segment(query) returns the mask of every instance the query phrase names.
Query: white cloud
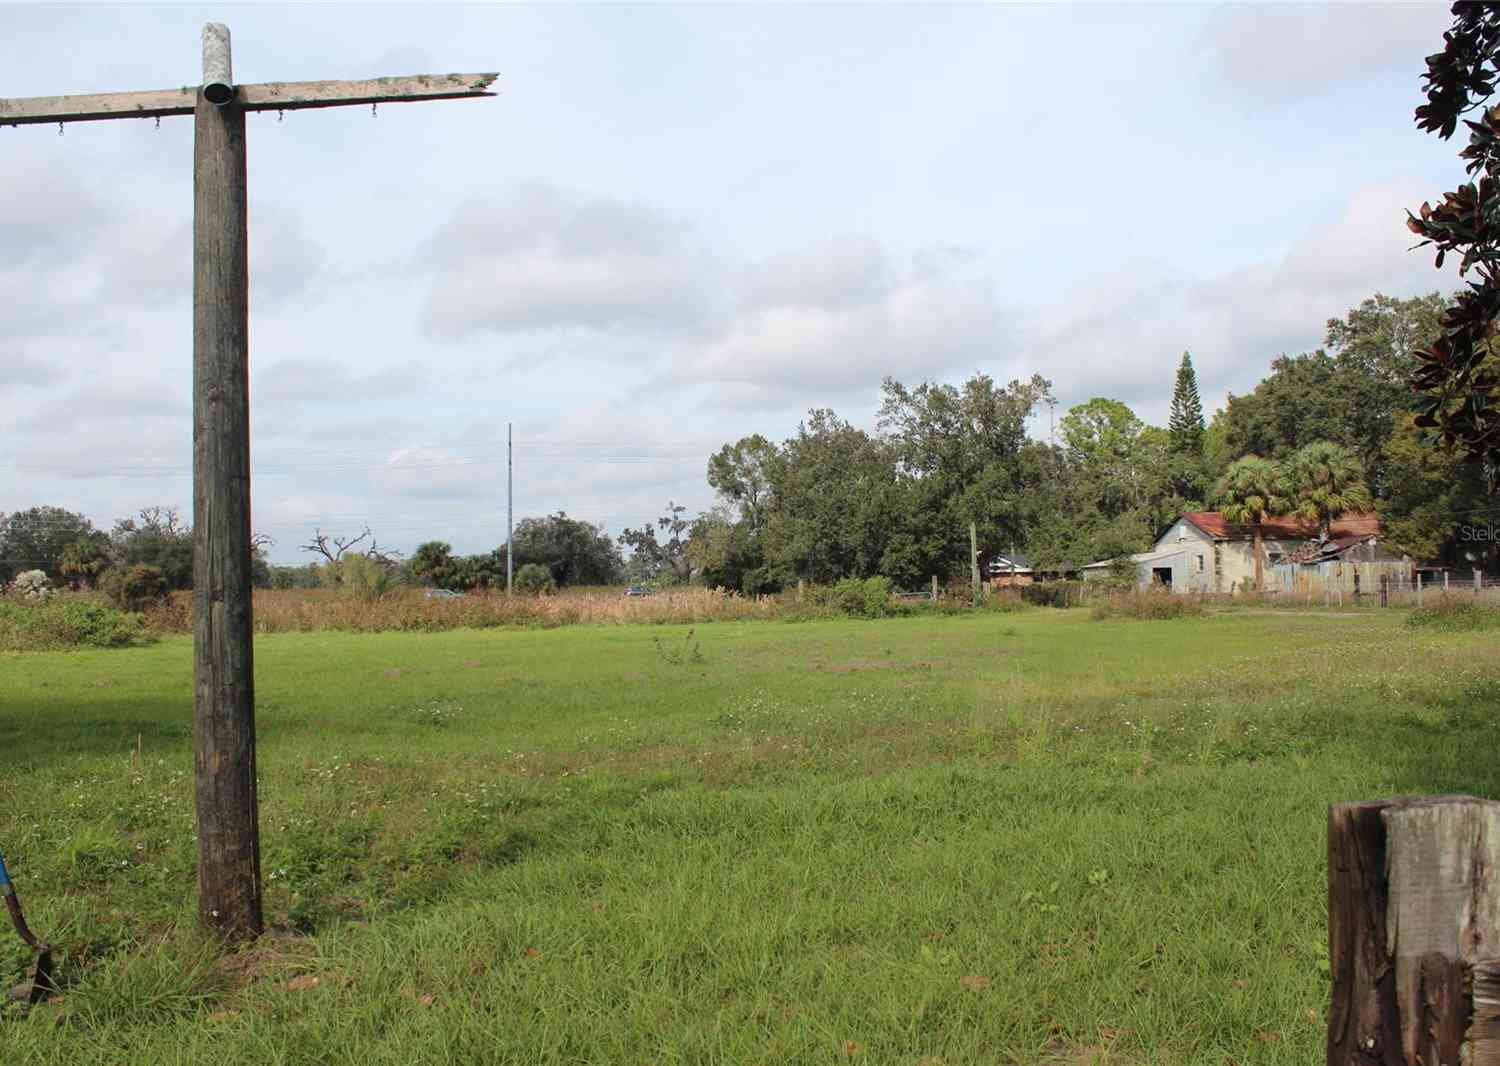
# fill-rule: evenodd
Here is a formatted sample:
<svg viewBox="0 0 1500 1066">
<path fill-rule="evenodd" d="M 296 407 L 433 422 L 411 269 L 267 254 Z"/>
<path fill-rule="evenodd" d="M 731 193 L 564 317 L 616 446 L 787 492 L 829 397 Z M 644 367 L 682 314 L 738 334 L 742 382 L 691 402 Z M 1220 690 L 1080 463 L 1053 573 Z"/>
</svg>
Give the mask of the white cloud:
<svg viewBox="0 0 1500 1066">
<path fill-rule="evenodd" d="M 723 389 L 722 402 L 727 406 L 761 405 L 798 396 L 802 405 L 827 402 L 853 390 L 870 391 L 887 374 L 899 377 L 938 377 L 992 360 L 1007 328 L 990 282 L 957 269 L 958 257 L 922 252 L 908 269 L 897 269 L 873 240 L 835 242 L 814 251 L 772 258 L 750 273 L 741 312 L 714 339 L 684 347 L 673 370 L 677 380 L 711 384 Z"/>
<path fill-rule="evenodd" d="M 1322 343 L 1326 320 L 1343 314 L 1377 291 L 1402 297 L 1455 287 L 1455 271 L 1437 272 L 1427 251 L 1410 252 L 1411 238 L 1403 224 L 1405 208 L 1421 200 L 1415 181 L 1370 184 L 1355 191 L 1335 220 L 1310 230 L 1277 261 L 1252 265 L 1219 276 L 1183 282 L 1134 280 L 1163 273 L 1146 267 L 1116 274 L 1070 293 L 1068 301 L 1044 311 L 1020 361 L 1051 376 L 1065 405 L 1104 395 L 1128 402 L 1145 418 L 1159 420 L 1165 417 L 1175 363 L 1183 350 L 1191 350 L 1207 408 L 1222 404 L 1226 391 L 1247 392 L 1265 373 L 1273 357 L 1314 349 Z"/>
<path fill-rule="evenodd" d="M 389 364 L 366 371 L 331 358 L 287 357 L 253 368 L 252 401 L 256 407 L 278 420 L 309 405 L 324 404 L 338 407 L 353 403 L 358 404 L 412 394 L 415 382 L 422 380 L 423 368 L 415 362 Z"/>
<path fill-rule="evenodd" d="M 503 198 L 470 200 L 429 241 L 428 258 L 436 270 L 424 319 L 432 335 L 452 341 L 476 334 L 567 328 L 607 330 L 619 327 L 668 333 L 699 322 L 704 314 L 699 257 L 684 225 L 645 205 L 579 195 L 541 182 L 517 187 Z"/>
<path fill-rule="evenodd" d="M 1398 69 L 1410 72 L 1414 83 L 1424 69 L 1423 57 L 1442 48 L 1442 34 L 1452 21 L 1447 5 L 1435 3 L 1359 3 L 1244 3 L 1220 8 L 1208 26 L 1209 43 L 1232 87 L 1266 99 L 1285 100 L 1314 95 L 1334 85 Z"/>
<path fill-rule="evenodd" d="M 309 235 L 299 214 L 273 203 L 254 202 L 250 206 L 249 255 L 251 282 L 251 313 L 280 306 L 298 299 L 309 291 L 322 273 L 327 257 L 325 249 Z"/>
<path fill-rule="evenodd" d="M 61 369 L 48 362 L 18 351 L 2 351 L 0 355 L 0 392 L 23 387 L 37 387 L 58 383 L 67 376 Z"/>
<path fill-rule="evenodd" d="M 24 262 L 41 253 L 54 257 L 60 249 L 83 244 L 103 219 L 104 213 L 93 189 L 55 156 L 39 160 L 28 159 L 27 153 L 17 153 L 0 172 L 0 245 L 8 265 Z"/>
<path fill-rule="evenodd" d="M 766 260 L 747 271 L 743 286 L 743 304 L 749 308 L 821 308 L 830 309 L 865 306 L 878 302 L 886 295 L 891 283 L 890 273 L 881 246 L 874 240 L 862 238 L 835 241 L 816 251 L 783 254 Z"/>
</svg>

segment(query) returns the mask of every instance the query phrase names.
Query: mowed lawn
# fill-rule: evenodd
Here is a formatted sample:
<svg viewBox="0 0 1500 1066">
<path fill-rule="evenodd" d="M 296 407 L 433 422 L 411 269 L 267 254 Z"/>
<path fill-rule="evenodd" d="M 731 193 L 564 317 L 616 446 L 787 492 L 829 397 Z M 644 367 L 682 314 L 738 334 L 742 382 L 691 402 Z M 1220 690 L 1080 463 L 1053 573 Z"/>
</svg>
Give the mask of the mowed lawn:
<svg viewBox="0 0 1500 1066">
<path fill-rule="evenodd" d="M 1198 620 L 1093 622 L 1084 611 L 1038 611 L 846 622 L 594 627 L 407 635 L 290 634 L 256 644 L 264 869 L 272 937 L 227 958 L 195 932 L 190 643 L 179 638 L 145 649 L 0 657 L 0 839 L 35 927 L 59 946 L 67 992 L 60 1003 L 0 1018 L 0 1057 L 23 1063 L 1033 1063 L 1304 1063 L 1321 1058 L 1327 990 L 1324 829 L 1329 802 L 1448 790 L 1500 796 L 1500 640 L 1406 629 L 1401 614 L 1225 613 Z M 5 981 L 19 974 L 27 954 L 15 938 L 0 938 Z"/>
</svg>

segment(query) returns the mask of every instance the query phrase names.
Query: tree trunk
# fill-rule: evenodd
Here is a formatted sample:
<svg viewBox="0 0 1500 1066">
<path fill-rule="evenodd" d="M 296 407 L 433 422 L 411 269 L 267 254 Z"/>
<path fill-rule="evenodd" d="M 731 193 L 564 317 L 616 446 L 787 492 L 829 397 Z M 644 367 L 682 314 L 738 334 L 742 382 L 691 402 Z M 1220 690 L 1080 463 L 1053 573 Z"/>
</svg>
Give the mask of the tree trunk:
<svg viewBox="0 0 1500 1066">
<path fill-rule="evenodd" d="M 1255 586 L 1255 591 L 1259 594 L 1263 592 L 1263 559 L 1264 555 L 1261 523 L 1258 521 L 1253 524 L 1253 566 Z"/>
</svg>

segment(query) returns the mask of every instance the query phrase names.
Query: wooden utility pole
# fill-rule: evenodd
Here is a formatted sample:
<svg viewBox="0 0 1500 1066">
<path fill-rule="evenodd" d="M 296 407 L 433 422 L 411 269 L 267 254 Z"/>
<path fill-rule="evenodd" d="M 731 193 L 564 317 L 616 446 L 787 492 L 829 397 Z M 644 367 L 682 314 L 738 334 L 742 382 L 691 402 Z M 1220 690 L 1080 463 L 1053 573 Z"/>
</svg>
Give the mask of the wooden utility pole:
<svg viewBox="0 0 1500 1066">
<path fill-rule="evenodd" d="M 248 349 L 248 227 L 245 113 L 486 96 L 497 74 L 422 75 L 370 80 L 236 85 L 233 80 L 229 29 L 220 24 L 208 24 L 202 33 L 203 82 L 197 87 L 140 92 L 0 100 L 0 126 L 194 115 L 194 541 L 195 761 L 199 848 L 200 917 L 211 929 L 233 940 L 258 935 L 262 927 L 252 643 Z"/>
<path fill-rule="evenodd" d="M 211 23 L 203 32 L 204 86 L 195 103 L 194 176 L 194 521 L 193 613 L 195 664 L 195 762 L 199 850 L 200 910 L 209 924 L 230 937 L 258 936 L 262 920 L 254 702 L 251 586 L 248 343 L 248 205 L 244 111 L 226 104 L 233 97 L 228 30 Z"/>
<path fill-rule="evenodd" d="M 514 563 L 513 555 L 513 450 L 512 425 L 508 422 L 507 429 L 507 530 L 506 557 L 507 595 L 513 594 Z"/>
<path fill-rule="evenodd" d="M 1500 803 L 1460 795 L 1335 805 L 1329 809 L 1328 836 L 1329 955 L 1332 983 L 1327 1040 L 1327 1066 L 1491 1066 L 1500 1061 L 1500 858 Z"/>
</svg>

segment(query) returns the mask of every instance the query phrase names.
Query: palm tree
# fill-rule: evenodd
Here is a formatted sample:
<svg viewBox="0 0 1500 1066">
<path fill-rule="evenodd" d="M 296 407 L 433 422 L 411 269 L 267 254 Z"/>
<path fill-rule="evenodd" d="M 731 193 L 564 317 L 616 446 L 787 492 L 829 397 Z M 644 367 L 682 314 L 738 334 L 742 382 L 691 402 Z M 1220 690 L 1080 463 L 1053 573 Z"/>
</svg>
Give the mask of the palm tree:
<svg viewBox="0 0 1500 1066">
<path fill-rule="evenodd" d="M 1276 462 L 1253 455 L 1247 455 L 1230 465 L 1216 487 L 1221 511 L 1227 521 L 1237 524 L 1247 524 L 1251 527 L 1255 587 L 1263 588 L 1263 551 L 1262 522 L 1268 517 L 1287 514 L 1293 503 L 1284 472 Z"/>
<path fill-rule="evenodd" d="M 1287 476 L 1296 499 L 1293 514 L 1318 524 L 1320 540 L 1328 539 L 1332 522 L 1346 513 L 1368 511 L 1374 507 L 1373 499 L 1364 481 L 1364 471 L 1359 459 L 1347 448 L 1331 442 L 1316 442 L 1306 446 L 1293 455 L 1287 465 Z"/>
</svg>

